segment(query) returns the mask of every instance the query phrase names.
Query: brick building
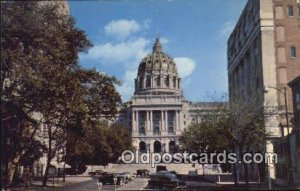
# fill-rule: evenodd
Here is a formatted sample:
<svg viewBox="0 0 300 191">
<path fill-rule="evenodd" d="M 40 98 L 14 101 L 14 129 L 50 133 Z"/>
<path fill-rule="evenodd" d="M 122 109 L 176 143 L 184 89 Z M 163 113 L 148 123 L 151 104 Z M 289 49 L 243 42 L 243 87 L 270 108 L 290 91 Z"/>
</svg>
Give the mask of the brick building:
<svg viewBox="0 0 300 191">
<path fill-rule="evenodd" d="M 233 31 L 228 40 L 228 67 L 229 89 L 230 102 L 237 101 L 254 101 L 259 105 L 268 105 L 278 109 L 278 115 L 271 118 L 265 125 L 266 130 L 270 135 L 266 144 L 266 152 L 273 152 L 277 150 L 284 150 L 281 137 L 287 136 L 292 129 L 291 116 L 293 104 L 292 103 L 292 94 L 290 89 L 286 84 L 300 74 L 300 25 L 299 0 L 250 0 L 246 5 Z M 279 163 L 276 167 L 272 164 L 268 166 L 268 173 L 271 178 L 283 183 L 287 179 L 292 179 L 289 170 L 288 158 L 281 154 L 279 158 Z M 287 98 L 288 121 L 286 120 L 285 103 L 285 94 Z"/>
<path fill-rule="evenodd" d="M 296 184 L 300 184 L 300 76 L 299 76 L 287 84 L 291 87 L 293 96 L 294 119 L 293 121 L 294 123 L 294 128 L 290 140 L 291 138 L 291 150 L 294 151 L 292 157 L 292 164 L 294 169 L 293 173 L 294 181 Z"/>
</svg>

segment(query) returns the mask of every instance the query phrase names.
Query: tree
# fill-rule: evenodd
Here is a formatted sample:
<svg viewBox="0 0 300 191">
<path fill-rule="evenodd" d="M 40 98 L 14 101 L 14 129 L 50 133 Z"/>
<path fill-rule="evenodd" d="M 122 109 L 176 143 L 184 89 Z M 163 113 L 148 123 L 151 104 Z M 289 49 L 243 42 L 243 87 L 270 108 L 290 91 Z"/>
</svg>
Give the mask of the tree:
<svg viewBox="0 0 300 191">
<path fill-rule="evenodd" d="M 2 25 L 1 30 L 1 61 L 2 65 L 1 72 L 2 81 L 1 82 L 2 92 L 1 101 L 7 101 L 16 103 L 20 109 L 27 117 L 22 119 L 25 123 L 29 118 L 33 118 L 38 125 L 30 125 L 31 130 L 29 140 L 33 140 L 36 130 L 45 125 L 48 129 L 48 148 L 46 172 L 42 183 L 46 185 L 50 163 L 53 155 L 63 143 L 67 133 L 74 132 L 78 135 L 82 134 L 84 121 L 88 119 L 96 119 L 100 116 L 106 116 L 111 117 L 117 112 L 116 107 L 121 101 L 120 96 L 115 88 L 115 84 L 119 83 L 115 78 L 99 73 L 94 70 L 88 70 L 79 66 L 78 61 L 78 53 L 87 50 L 91 45 L 84 32 L 76 27 L 73 19 L 66 15 L 60 14 L 58 5 L 53 4 L 42 6 L 37 2 L 31 1 L 8 1 L 1 3 L 1 11 L 2 15 L 1 20 Z M 24 147 L 15 147 L 21 152 L 12 152 L 10 156 L 7 155 L 8 161 L 14 161 L 7 170 L 8 178 L 7 184 L 10 185 L 12 181 L 12 175 L 22 156 L 28 149 L 24 141 Z M 19 137 L 14 141 L 23 141 L 22 137 L 28 137 L 28 133 L 23 135 L 24 128 L 13 127 L 5 125 L 4 119 L 1 119 L 2 130 L 8 131 L 14 128 Z M 5 117 L 10 119 L 13 115 Z"/>
<path fill-rule="evenodd" d="M 82 139 L 73 140 L 74 142 L 69 141 L 69 144 L 75 145 L 73 151 L 69 153 L 69 163 L 73 167 L 75 171 L 78 171 L 78 167 L 81 167 L 86 164 L 107 165 L 108 163 L 112 163 L 117 162 L 122 152 L 126 149 L 132 149 L 132 143 L 129 131 L 126 128 L 119 124 L 114 124 L 110 127 L 106 121 L 90 121 L 85 124 L 86 130 Z"/>
<path fill-rule="evenodd" d="M 8 181 L 11 185 L 13 183 L 13 179 L 15 174 L 15 170 L 22 159 L 23 158 L 30 153 L 36 156 L 35 153 L 31 153 L 30 151 L 32 147 L 36 142 L 33 138 L 36 130 L 37 122 L 31 118 L 21 109 L 17 103 L 6 101 L 1 101 L 1 150 L 2 154 L 1 161 L 2 166 L 1 171 L 3 179 L 2 185 L 5 186 Z"/>
<path fill-rule="evenodd" d="M 229 146 L 231 151 L 237 153 L 238 156 L 242 157 L 243 152 L 258 151 L 262 151 L 261 149 L 265 142 L 267 136 L 264 125 L 265 117 L 264 110 L 259 106 L 255 104 L 251 103 L 231 103 L 228 110 L 222 110 L 222 113 L 218 117 L 218 126 L 222 128 L 223 132 L 230 141 Z M 243 163 L 245 172 L 245 179 L 247 184 L 249 183 L 248 174 L 248 167 L 246 163 Z M 237 183 L 236 164 L 233 164 L 233 169 L 235 180 L 236 185 Z"/>
<path fill-rule="evenodd" d="M 209 115 L 205 120 L 198 124 L 191 124 L 184 132 L 181 139 L 185 148 L 190 148 L 194 151 L 199 152 L 216 152 L 224 149 L 225 150 L 237 153 L 237 155 L 242 156 L 244 152 L 263 151 L 265 143 L 268 133 L 266 132 L 264 124 L 269 118 L 275 114 L 274 111 L 265 112 L 266 106 L 257 105 L 254 100 L 247 102 L 230 102 L 230 105 L 220 104 L 213 114 Z M 248 174 L 248 168 L 247 164 L 243 163 L 245 172 L 245 179 L 247 184 L 249 183 Z M 236 185 L 237 183 L 236 164 L 233 164 L 233 172 Z"/>
</svg>

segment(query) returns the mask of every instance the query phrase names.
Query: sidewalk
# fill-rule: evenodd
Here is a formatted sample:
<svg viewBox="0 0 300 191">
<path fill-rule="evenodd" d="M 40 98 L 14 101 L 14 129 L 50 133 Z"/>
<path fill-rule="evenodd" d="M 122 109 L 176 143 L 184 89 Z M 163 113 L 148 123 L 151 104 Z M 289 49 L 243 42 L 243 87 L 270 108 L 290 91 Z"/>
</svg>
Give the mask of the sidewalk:
<svg viewBox="0 0 300 191">
<path fill-rule="evenodd" d="M 237 185 L 234 184 L 234 182 L 222 182 L 217 184 L 221 186 L 220 188 L 221 188 L 220 190 L 224 189 L 227 190 L 233 190 L 231 189 L 238 190 L 269 190 L 268 184 L 266 183 L 249 182 L 249 186 L 248 184 L 247 186 L 245 182 L 241 182 Z M 272 190 L 300 190 L 300 187 L 298 186 L 283 186 L 273 185 L 272 188 Z"/>
<path fill-rule="evenodd" d="M 66 176 L 65 178 L 65 182 L 63 182 L 62 178 L 57 179 L 56 177 L 53 182 L 53 178 L 49 178 L 47 184 L 46 188 L 42 186 L 42 181 L 40 180 L 35 180 L 31 181 L 32 185 L 29 185 L 28 188 L 25 188 L 25 185 L 21 185 L 17 187 L 13 188 L 7 189 L 7 191 L 30 191 L 43 190 L 47 190 L 50 188 L 57 188 L 72 184 L 78 183 L 81 182 L 85 182 L 93 179 L 92 177 L 88 176 Z"/>
</svg>

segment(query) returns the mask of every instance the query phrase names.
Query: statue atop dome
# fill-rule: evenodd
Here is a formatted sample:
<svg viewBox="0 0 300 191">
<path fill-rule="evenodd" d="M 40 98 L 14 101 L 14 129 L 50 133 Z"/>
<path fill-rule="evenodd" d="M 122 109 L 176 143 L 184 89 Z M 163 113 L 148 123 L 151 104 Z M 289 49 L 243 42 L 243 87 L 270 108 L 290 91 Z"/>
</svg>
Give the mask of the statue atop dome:
<svg viewBox="0 0 300 191">
<path fill-rule="evenodd" d="M 153 53 L 156 52 L 161 52 L 162 50 L 162 46 L 159 40 L 159 33 L 157 33 L 156 40 L 153 46 Z"/>
</svg>

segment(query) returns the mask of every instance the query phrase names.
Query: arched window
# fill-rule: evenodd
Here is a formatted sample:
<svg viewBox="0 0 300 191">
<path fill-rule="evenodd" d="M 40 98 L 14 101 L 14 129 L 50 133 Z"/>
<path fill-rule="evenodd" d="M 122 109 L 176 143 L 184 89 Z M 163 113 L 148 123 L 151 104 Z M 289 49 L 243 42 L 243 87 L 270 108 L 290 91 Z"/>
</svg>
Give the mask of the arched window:
<svg viewBox="0 0 300 191">
<path fill-rule="evenodd" d="M 159 86 L 157 87 L 161 86 L 160 76 L 158 76 L 156 80 L 156 86 Z"/>
<path fill-rule="evenodd" d="M 145 153 L 146 151 L 146 143 L 143 141 L 142 140 L 139 144 L 139 149 L 140 153 Z"/>
<path fill-rule="evenodd" d="M 155 141 L 154 144 L 154 153 L 160 153 L 162 148 L 160 147 L 162 147 L 160 142 L 159 141 Z"/>
<path fill-rule="evenodd" d="M 140 78 L 139 81 L 139 88 L 142 89 L 143 87 L 143 82 L 144 82 L 143 78 Z"/>
<path fill-rule="evenodd" d="M 176 77 L 174 77 L 173 80 L 173 86 L 175 89 L 177 85 L 175 84 L 177 84 Z"/>
<path fill-rule="evenodd" d="M 156 87 L 157 85 L 157 78 L 154 77 L 153 79 L 153 83 Z"/>
<path fill-rule="evenodd" d="M 164 78 L 165 86 L 168 87 L 169 87 L 169 82 L 170 84 L 169 80 L 169 76 L 167 76 Z"/>
<path fill-rule="evenodd" d="M 151 86 L 151 78 L 149 76 L 146 81 L 146 86 L 147 88 Z"/>
</svg>

